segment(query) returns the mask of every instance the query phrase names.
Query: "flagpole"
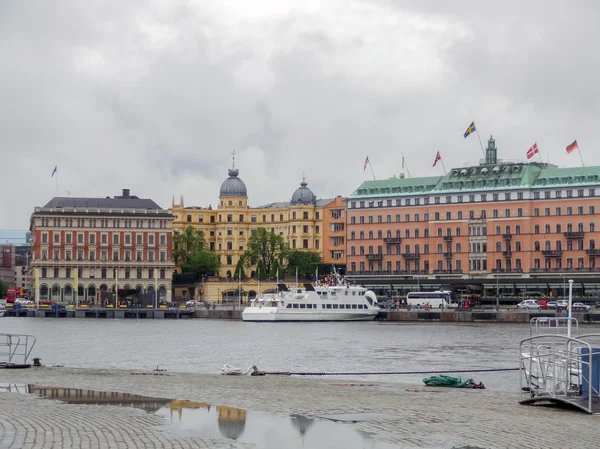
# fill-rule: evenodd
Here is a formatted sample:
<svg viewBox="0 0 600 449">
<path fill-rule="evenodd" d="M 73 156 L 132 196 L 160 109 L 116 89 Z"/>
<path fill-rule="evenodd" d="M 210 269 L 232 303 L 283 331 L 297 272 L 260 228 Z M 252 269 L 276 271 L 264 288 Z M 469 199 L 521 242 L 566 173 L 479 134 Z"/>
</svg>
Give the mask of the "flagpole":
<svg viewBox="0 0 600 449">
<path fill-rule="evenodd" d="M 410 178 L 410 174 L 408 166 L 406 162 L 406 160 L 402 152 L 401 155 L 402 153 L 403 168 L 406 168 L 407 173 L 409 178 Z"/>
<path fill-rule="evenodd" d="M 543 163 L 543 158 L 542 160 L 541 152 L 539 150 L 539 145 L 538 148 L 538 155 L 541 163 Z M 536 144 L 537 146 L 537 143 Z"/>
<path fill-rule="evenodd" d="M 376 180 L 376 178 L 373 171 L 372 165 L 369 159 L 369 164 L 372 174 L 374 180 Z"/>
<path fill-rule="evenodd" d="M 475 127 L 475 130 L 476 134 L 477 134 L 481 149 L 482 149 L 482 153 L 485 159 L 485 152 L 479 133 L 477 127 Z"/>
<path fill-rule="evenodd" d="M 444 172 L 445 176 L 447 173 L 447 172 L 445 168 L 445 165 L 442 158 L 440 156 L 440 161 L 442 164 L 442 165 Z"/>
<path fill-rule="evenodd" d="M 581 150 L 579 146 L 579 144 L 577 144 L 577 147 L 580 158 L 582 165 L 582 167 L 585 167 L 585 165 L 582 157 Z"/>
</svg>

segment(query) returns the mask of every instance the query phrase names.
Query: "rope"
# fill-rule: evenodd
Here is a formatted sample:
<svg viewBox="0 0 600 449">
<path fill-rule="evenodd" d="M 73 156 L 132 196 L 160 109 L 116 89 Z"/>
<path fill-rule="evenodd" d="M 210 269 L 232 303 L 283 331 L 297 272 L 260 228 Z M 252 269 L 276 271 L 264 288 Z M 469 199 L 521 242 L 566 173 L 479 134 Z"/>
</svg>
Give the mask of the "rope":
<svg viewBox="0 0 600 449">
<path fill-rule="evenodd" d="M 405 375 L 428 374 L 455 373 L 469 373 L 492 372 L 517 371 L 521 368 L 494 368 L 490 369 L 479 369 L 457 370 L 446 370 L 424 371 L 407 371 L 385 372 L 321 372 L 263 372 L 264 374 L 271 375 L 286 375 L 309 376 L 336 376 L 357 375 L 361 376 L 368 375 Z"/>
</svg>

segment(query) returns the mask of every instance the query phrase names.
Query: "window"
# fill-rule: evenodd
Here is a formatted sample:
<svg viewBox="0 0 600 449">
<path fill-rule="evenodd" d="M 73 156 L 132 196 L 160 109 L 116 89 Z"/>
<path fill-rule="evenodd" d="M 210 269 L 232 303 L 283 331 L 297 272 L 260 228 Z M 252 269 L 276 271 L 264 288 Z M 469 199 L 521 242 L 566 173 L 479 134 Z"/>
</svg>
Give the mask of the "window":
<svg viewBox="0 0 600 449">
<path fill-rule="evenodd" d="M 556 207 L 556 215 L 559 216 L 561 215 L 561 207 Z"/>
<path fill-rule="evenodd" d="M 115 261 L 118 261 L 119 259 L 119 253 L 118 251 L 114 251 L 113 254 L 113 259 L 111 260 Z"/>
<path fill-rule="evenodd" d="M 522 208 L 518 208 L 518 217 L 522 217 L 523 215 L 523 210 Z"/>
<path fill-rule="evenodd" d="M 545 208 L 545 216 L 550 216 L 550 208 Z"/>
<path fill-rule="evenodd" d="M 95 240 L 96 235 L 94 234 L 89 234 L 89 243 L 92 245 L 96 243 L 96 238 Z"/>
<path fill-rule="evenodd" d="M 119 235 L 117 234 L 113 234 L 113 244 L 119 244 Z"/>
<path fill-rule="evenodd" d="M 520 225 L 516 225 L 515 228 L 515 234 L 519 235 L 521 232 L 521 227 Z"/>
<path fill-rule="evenodd" d="M 493 218 L 498 218 L 498 211 L 499 210 L 495 209 L 493 211 Z"/>
<path fill-rule="evenodd" d="M 540 215 L 540 211 L 539 208 L 534 208 L 534 216 L 538 216 Z"/>
<path fill-rule="evenodd" d="M 589 207 L 589 214 L 594 214 L 595 212 L 595 206 L 591 205 Z"/>
<path fill-rule="evenodd" d="M 561 233 L 561 224 L 556 224 L 556 233 Z"/>
<path fill-rule="evenodd" d="M 54 243 L 60 243 L 60 236 L 59 234 L 55 232 L 54 235 Z"/>
</svg>

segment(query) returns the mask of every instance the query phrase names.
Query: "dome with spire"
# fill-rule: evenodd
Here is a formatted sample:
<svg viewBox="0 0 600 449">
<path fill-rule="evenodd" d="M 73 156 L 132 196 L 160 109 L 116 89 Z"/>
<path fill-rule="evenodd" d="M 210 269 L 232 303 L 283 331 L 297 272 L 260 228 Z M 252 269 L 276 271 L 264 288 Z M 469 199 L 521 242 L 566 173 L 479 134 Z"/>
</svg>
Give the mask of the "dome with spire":
<svg viewBox="0 0 600 449">
<path fill-rule="evenodd" d="M 245 184 L 238 176 L 239 170 L 234 168 L 228 170 L 229 177 L 225 180 L 223 182 L 220 189 L 220 197 L 229 196 L 240 196 L 247 197 L 247 189 Z"/>
<path fill-rule="evenodd" d="M 301 183 L 300 182 L 300 187 L 296 190 L 292 196 L 290 204 L 295 205 L 303 204 L 306 205 L 316 205 L 316 197 L 310 188 L 308 188 L 304 177 Z"/>
</svg>

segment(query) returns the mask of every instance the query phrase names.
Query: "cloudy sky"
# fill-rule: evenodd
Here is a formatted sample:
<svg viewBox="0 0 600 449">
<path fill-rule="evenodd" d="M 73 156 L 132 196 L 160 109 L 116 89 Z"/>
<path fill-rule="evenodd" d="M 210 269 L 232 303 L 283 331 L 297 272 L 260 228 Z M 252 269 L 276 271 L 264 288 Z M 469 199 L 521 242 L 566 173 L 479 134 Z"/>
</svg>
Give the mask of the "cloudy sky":
<svg viewBox="0 0 600 449">
<path fill-rule="evenodd" d="M 173 196 L 185 195 L 185 205 L 215 206 L 233 151 L 252 206 L 289 199 L 306 171 L 307 182 L 319 198 L 351 194 L 363 180 L 371 179 L 370 170 L 362 171 L 367 154 L 378 179 L 400 173 L 403 152 L 412 176 L 443 174 L 441 166 L 431 167 L 436 151 L 440 151 L 447 168 L 477 162 L 482 153 L 476 136 L 463 139 L 465 129 L 474 119 L 484 142 L 493 133 L 502 159 L 524 159 L 526 150 L 536 141 L 544 158 L 560 166 L 579 166 L 579 154 L 566 155 L 565 146 L 577 138 L 586 164 L 600 165 L 599 90 L 600 57 L 594 43 L 600 42 L 600 5 L 595 1 L 540 1 L 352 0 L 154 1 L 0 1 L 0 180 L 0 229 L 27 229 L 31 211 L 55 197 L 57 186 L 50 173 L 58 165 L 58 195 L 101 197 L 119 194 L 123 187 L 169 208 Z"/>
</svg>

